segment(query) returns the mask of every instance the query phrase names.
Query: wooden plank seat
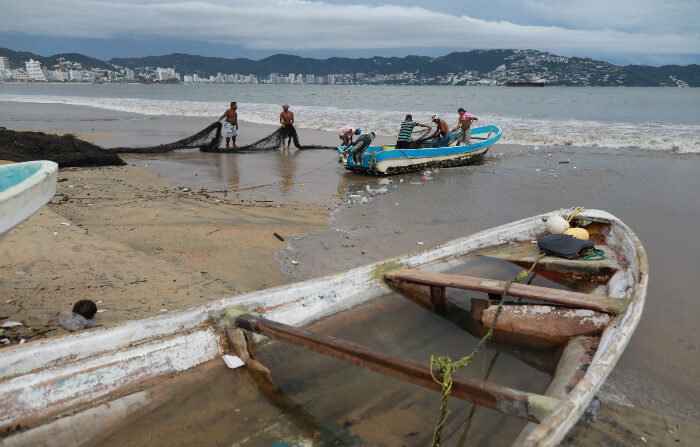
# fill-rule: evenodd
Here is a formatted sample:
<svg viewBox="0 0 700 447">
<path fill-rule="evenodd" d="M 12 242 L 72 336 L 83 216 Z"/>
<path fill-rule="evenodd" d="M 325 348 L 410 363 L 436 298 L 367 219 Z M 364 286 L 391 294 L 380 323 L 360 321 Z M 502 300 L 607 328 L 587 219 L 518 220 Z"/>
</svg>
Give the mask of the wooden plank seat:
<svg viewBox="0 0 700 447">
<path fill-rule="evenodd" d="M 606 255 L 602 260 L 567 259 L 555 256 L 546 256 L 538 261 L 538 268 L 556 273 L 573 274 L 581 276 L 600 275 L 611 275 L 624 268 L 614 250 L 605 244 L 596 243 L 596 248 L 603 249 Z M 537 244 L 527 242 L 516 245 L 505 245 L 494 247 L 490 247 L 474 252 L 474 254 L 509 261 L 528 269 L 538 257 L 540 252 Z"/>
<path fill-rule="evenodd" d="M 235 327 L 266 336 L 278 341 L 309 350 L 420 386 L 437 391 L 441 391 L 441 384 L 434 380 L 429 365 L 377 350 L 344 340 L 294 327 L 248 314 L 236 317 Z M 559 399 L 515 389 L 459 374 L 454 374 L 451 395 L 500 412 L 539 423 L 560 403 Z"/>
<path fill-rule="evenodd" d="M 626 301 L 617 299 L 564 290 L 528 285 L 513 282 L 509 290 L 508 296 L 517 297 L 565 305 L 574 307 L 599 311 L 612 314 L 619 312 L 625 308 Z M 432 272 L 410 269 L 399 269 L 385 275 L 385 279 L 392 281 L 400 281 L 436 287 L 448 287 L 502 295 L 506 282 L 504 281 L 468 276 Z"/>
</svg>

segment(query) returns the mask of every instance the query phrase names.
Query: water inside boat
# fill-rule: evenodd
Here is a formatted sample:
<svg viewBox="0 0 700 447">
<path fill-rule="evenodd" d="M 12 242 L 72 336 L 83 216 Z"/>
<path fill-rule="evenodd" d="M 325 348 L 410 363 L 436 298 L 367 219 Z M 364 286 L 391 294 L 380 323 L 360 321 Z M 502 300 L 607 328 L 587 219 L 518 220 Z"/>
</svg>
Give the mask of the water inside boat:
<svg viewBox="0 0 700 447">
<path fill-rule="evenodd" d="M 269 368 L 276 390 L 262 386 L 243 368 L 228 370 L 219 359 L 172 379 L 170 384 L 161 384 L 161 399 L 130 416 L 126 426 L 109 435 L 101 444 L 105 446 L 149 445 L 154 442 L 171 445 L 284 446 L 356 446 L 367 445 L 378 446 L 429 445 L 440 406 L 440 394 L 435 392 L 327 357 L 281 343 L 264 343 L 252 349 L 256 359 Z M 308 330 L 336 337 L 427 364 L 431 355 L 448 355 L 455 359 L 468 354 L 479 339 L 468 313 L 472 298 L 489 299 L 485 293 L 448 289 L 447 298 L 454 305 L 445 316 L 438 315 L 397 293 L 390 293 L 307 326 Z M 472 363 L 459 373 L 529 392 L 544 393 L 551 379 L 558 358 L 555 350 L 534 350 L 492 341 Z M 442 434 L 442 445 L 499 446 L 512 444 L 527 422 L 452 397 L 449 402 L 450 414 Z M 499 255 L 518 253 L 517 259 L 536 248 L 526 244 L 487 249 L 467 257 L 450 261 L 441 272 L 507 280 L 523 269 Z M 608 275 L 573 275 L 537 270 L 526 282 L 535 285 L 590 293 L 609 280 Z"/>
</svg>

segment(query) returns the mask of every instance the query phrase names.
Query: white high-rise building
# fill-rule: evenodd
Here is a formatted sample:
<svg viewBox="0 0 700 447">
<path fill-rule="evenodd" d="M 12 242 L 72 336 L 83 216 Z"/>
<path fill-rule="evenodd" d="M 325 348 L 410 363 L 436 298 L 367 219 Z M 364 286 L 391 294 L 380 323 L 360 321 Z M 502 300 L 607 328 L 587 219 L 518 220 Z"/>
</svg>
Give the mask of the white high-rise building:
<svg viewBox="0 0 700 447">
<path fill-rule="evenodd" d="M 9 61 L 7 57 L 0 57 L 0 70 L 9 70 L 10 68 Z"/>
<path fill-rule="evenodd" d="M 127 68 L 125 70 L 125 79 L 128 80 L 133 80 L 135 79 L 135 75 L 134 70 Z"/>
<path fill-rule="evenodd" d="M 44 74 L 41 69 L 41 65 L 39 61 L 35 61 L 31 59 L 25 62 L 27 72 L 31 80 L 38 81 L 46 81 Z"/>
<path fill-rule="evenodd" d="M 333 85 L 334 83 L 335 75 L 333 74 L 329 74 L 327 77 L 327 82 L 329 85 Z"/>
</svg>

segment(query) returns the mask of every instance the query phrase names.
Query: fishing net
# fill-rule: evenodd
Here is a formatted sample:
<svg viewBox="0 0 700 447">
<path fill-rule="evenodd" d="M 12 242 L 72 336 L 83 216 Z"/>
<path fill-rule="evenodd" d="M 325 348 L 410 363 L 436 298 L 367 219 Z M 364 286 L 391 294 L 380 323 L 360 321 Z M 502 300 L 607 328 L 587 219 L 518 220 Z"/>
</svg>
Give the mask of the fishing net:
<svg viewBox="0 0 700 447">
<path fill-rule="evenodd" d="M 333 146 L 301 145 L 295 128 L 290 126 L 288 135 L 285 128 L 281 127 L 277 129 L 271 134 L 251 144 L 232 149 L 221 148 L 223 138 L 222 131 L 222 126 L 221 122 L 215 122 L 199 132 L 189 137 L 171 143 L 148 147 L 123 147 L 111 149 L 115 152 L 122 153 L 163 153 L 181 149 L 198 149 L 203 152 L 228 153 L 262 152 L 279 150 L 282 146 L 282 141 L 291 136 L 295 147 L 300 150 L 313 149 L 337 149 Z"/>
<path fill-rule="evenodd" d="M 180 149 L 191 149 L 198 148 L 203 151 L 212 151 L 220 146 L 222 141 L 222 124 L 219 122 L 215 122 L 199 132 L 191 136 L 171 143 L 147 147 L 122 147 L 110 149 L 114 152 L 119 153 L 162 153 L 169 152 Z"/>
</svg>

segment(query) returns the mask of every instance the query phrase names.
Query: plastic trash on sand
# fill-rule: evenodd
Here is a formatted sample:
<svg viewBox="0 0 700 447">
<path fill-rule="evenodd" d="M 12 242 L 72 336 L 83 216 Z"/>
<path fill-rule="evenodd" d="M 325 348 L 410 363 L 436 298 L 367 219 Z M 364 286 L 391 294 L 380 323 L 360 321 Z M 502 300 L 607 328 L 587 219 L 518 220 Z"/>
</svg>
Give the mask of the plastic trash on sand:
<svg viewBox="0 0 700 447">
<path fill-rule="evenodd" d="M 9 321 L 4 323 L 0 326 L 0 327 L 5 328 L 13 327 L 18 326 L 22 326 L 22 323 L 13 321 Z"/>
<path fill-rule="evenodd" d="M 84 317 L 83 316 L 70 311 L 63 311 L 58 313 L 58 320 L 61 325 L 66 329 L 70 331 L 77 331 L 85 329 L 94 327 L 95 325 L 94 320 L 89 320 Z"/>
<path fill-rule="evenodd" d="M 378 181 L 378 183 L 381 185 L 388 185 L 393 182 L 392 181 L 392 180 L 385 178 L 383 178 Z"/>
<path fill-rule="evenodd" d="M 238 356 L 228 355 L 223 355 L 222 358 L 227 366 L 231 369 L 235 369 L 245 365 L 245 364 Z"/>
</svg>

